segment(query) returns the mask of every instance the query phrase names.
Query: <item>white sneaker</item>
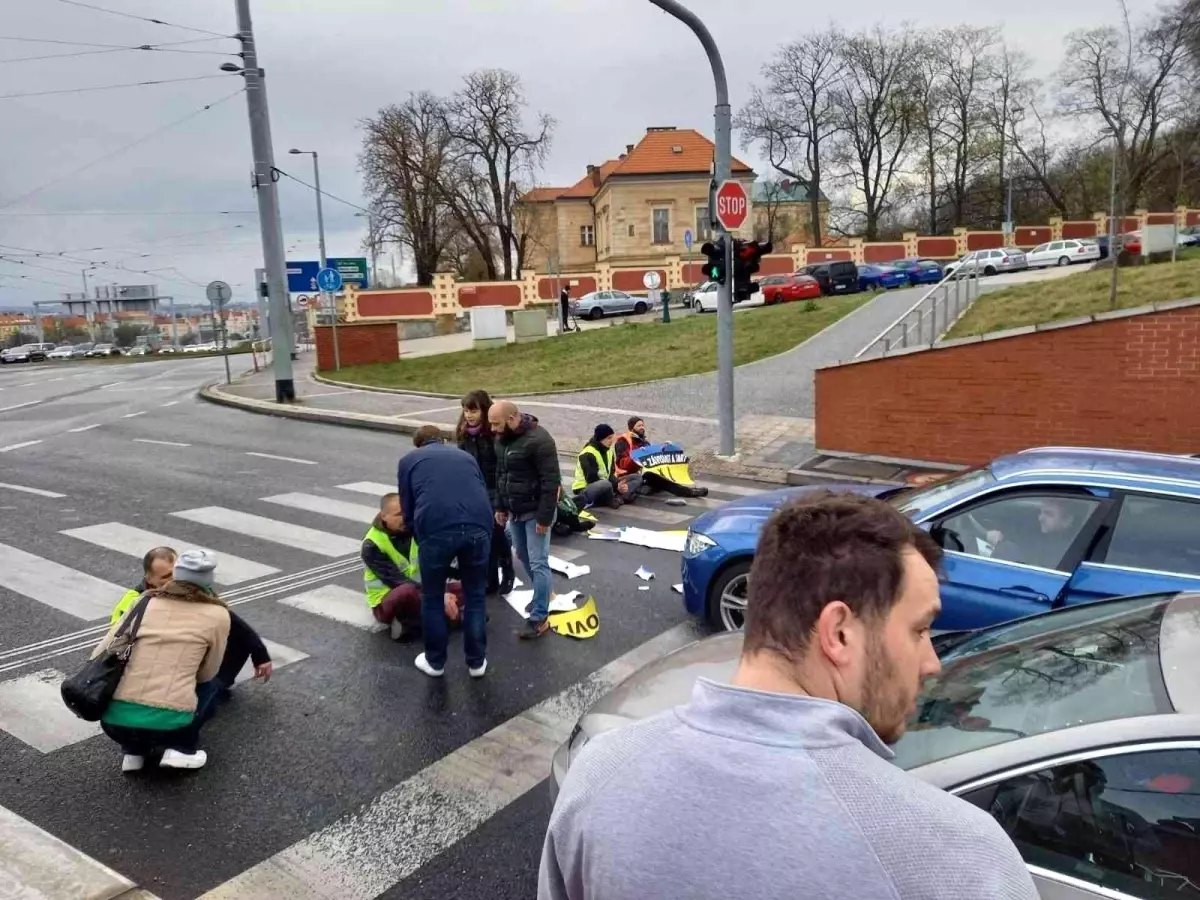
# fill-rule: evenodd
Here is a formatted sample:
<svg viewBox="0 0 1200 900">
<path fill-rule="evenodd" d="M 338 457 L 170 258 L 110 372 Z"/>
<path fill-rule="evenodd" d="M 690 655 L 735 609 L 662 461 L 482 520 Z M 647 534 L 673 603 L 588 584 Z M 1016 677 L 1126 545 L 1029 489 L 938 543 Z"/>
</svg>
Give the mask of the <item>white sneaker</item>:
<svg viewBox="0 0 1200 900">
<path fill-rule="evenodd" d="M 405 630 L 402 622 L 397 618 L 392 620 L 390 627 L 390 636 L 393 641 L 399 641 L 404 636 Z"/>
<path fill-rule="evenodd" d="M 145 757 L 140 755 L 125 754 L 122 760 L 122 764 L 121 768 L 123 773 L 136 772 L 142 770 L 145 764 Z"/>
<path fill-rule="evenodd" d="M 468 667 L 469 676 L 477 679 L 485 676 L 487 669 L 487 660 L 485 659 L 480 665 L 479 667 Z"/>
<path fill-rule="evenodd" d="M 436 669 L 427 661 L 425 653 L 421 653 L 415 660 L 415 666 L 422 672 L 431 677 L 442 677 L 444 673 L 444 669 Z"/>
<path fill-rule="evenodd" d="M 159 765 L 166 768 L 181 769 L 200 769 L 206 764 L 207 756 L 205 750 L 198 750 L 194 753 L 188 754 L 168 748 L 163 754 Z"/>
</svg>

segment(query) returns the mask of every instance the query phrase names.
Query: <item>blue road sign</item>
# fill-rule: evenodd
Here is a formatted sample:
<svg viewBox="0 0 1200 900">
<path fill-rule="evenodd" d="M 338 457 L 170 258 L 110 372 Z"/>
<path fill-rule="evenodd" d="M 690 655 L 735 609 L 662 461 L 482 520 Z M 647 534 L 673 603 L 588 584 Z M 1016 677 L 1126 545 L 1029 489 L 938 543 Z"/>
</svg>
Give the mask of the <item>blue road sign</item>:
<svg viewBox="0 0 1200 900">
<path fill-rule="evenodd" d="M 684 241 L 686 248 L 690 251 L 693 245 L 693 236 L 691 230 L 685 230 L 684 235 Z"/>
<path fill-rule="evenodd" d="M 313 293 L 319 290 L 317 276 L 320 269 L 320 262 L 313 260 L 304 261 L 288 261 L 286 265 L 288 281 L 288 290 L 292 293 Z M 353 285 L 360 290 L 368 288 L 368 264 L 365 258 L 344 258 L 330 257 L 327 261 L 327 266 L 338 271 L 341 275 L 344 283 Z"/>
<path fill-rule="evenodd" d="M 333 268 L 326 268 L 319 271 L 317 275 L 317 282 L 318 286 L 322 291 L 329 292 L 335 292 L 341 289 L 343 284 L 343 279 L 339 271 Z"/>
</svg>

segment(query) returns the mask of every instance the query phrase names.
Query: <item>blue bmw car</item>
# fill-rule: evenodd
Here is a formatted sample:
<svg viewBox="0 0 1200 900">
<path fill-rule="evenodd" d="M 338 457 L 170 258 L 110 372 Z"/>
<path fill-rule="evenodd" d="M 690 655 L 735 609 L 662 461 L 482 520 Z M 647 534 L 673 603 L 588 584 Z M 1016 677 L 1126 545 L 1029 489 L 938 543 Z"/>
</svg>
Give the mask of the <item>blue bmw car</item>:
<svg viewBox="0 0 1200 900">
<path fill-rule="evenodd" d="M 909 283 L 913 285 L 924 284 L 935 284 L 942 280 L 944 273 L 942 265 L 935 260 L 914 258 L 899 260 L 886 265 L 898 269 L 907 275 Z"/>
<path fill-rule="evenodd" d="M 847 484 L 826 487 L 875 495 L 895 505 L 931 534 L 945 551 L 941 575 L 943 612 L 934 627 L 942 631 L 978 628 L 1051 609 L 1113 596 L 1200 589 L 1200 459 L 1156 453 L 1084 448 L 1036 448 L 1002 458 L 923 487 Z M 783 502 L 821 488 L 805 486 L 767 492 L 727 504 L 696 519 L 688 531 L 682 566 L 686 610 L 727 631 L 742 628 L 751 565 L 759 531 L 766 520 Z"/>
<path fill-rule="evenodd" d="M 857 267 L 860 291 L 888 289 L 908 286 L 909 282 L 908 275 L 898 269 L 887 266 L 864 264 Z"/>
</svg>

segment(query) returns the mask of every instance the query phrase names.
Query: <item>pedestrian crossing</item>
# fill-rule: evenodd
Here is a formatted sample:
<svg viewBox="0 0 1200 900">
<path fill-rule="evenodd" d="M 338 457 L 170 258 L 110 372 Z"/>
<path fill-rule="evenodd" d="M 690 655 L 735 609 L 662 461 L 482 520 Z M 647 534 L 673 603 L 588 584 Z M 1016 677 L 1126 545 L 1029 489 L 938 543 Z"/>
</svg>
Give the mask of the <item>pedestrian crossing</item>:
<svg viewBox="0 0 1200 900">
<path fill-rule="evenodd" d="M 88 560 L 96 559 L 95 553 L 116 555 L 103 573 L 129 572 L 125 579 L 110 580 L 68 565 L 76 556 L 60 552 L 53 559 L 0 542 L 0 603 L 8 592 L 76 620 L 80 630 L 14 649 L 0 649 L 0 730 L 40 754 L 51 754 L 96 736 L 99 728 L 74 717 L 61 702 L 58 686 L 105 631 L 116 600 L 140 578 L 140 558 L 153 546 L 208 549 L 218 558 L 216 581 L 230 606 L 261 599 L 301 614 L 305 622 L 374 633 L 387 628 L 375 621 L 363 599 L 358 558 L 362 534 L 378 510 L 377 498 L 395 489 L 390 483 L 362 481 L 247 499 L 237 507 L 207 506 L 164 512 L 157 518 L 140 514 L 138 524 L 108 520 L 63 529 L 55 536 L 89 549 Z M 597 513 L 603 523 L 676 530 L 712 504 L 724 502 L 715 495 L 702 504 L 689 499 L 687 507 L 670 507 L 653 501 Z M 591 542 L 575 538 L 553 543 L 552 554 L 566 567 L 586 571 Z M 272 640 L 270 633 L 263 634 L 277 670 L 309 659 L 315 648 L 298 649 Z M 317 557 L 315 567 L 298 573 L 296 560 L 302 556 Z M 239 681 L 254 674 L 248 666 Z"/>
</svg>

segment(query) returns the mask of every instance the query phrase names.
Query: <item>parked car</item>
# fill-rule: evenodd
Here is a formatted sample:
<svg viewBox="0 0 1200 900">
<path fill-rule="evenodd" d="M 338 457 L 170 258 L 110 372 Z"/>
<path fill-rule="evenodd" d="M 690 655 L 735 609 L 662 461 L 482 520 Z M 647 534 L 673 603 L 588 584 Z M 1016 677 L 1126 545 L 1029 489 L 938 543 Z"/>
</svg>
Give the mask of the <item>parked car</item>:
<svg viewBox="0 0 1200 900">
<path fill-rule="evenodd" d="M 569 304 L 572 315 L 589 320 L 599 319 L 607 315 L 638 314 L 645 313 L 652 305 L 647 298 L 634 296 L 622 291 L 611 290 L 591 292 L 577 299 L 572 299 Z"/>
<path fill-rule="evenodd" d="M 47 355 L 47 359 L 52 360 L 68 360 L 73 358 L 74 354 L 74 346 L 69 344 L 65 344 L 50 351 Z"/>
<path fill-rule="evenodd" d="M 760 281 L 760 291 L 764 305 L 770 305 L 798 300 L 819 298 L 823 294 L 819 282 L 811 276 L 799 273 L 788 275 L 779 275 L 766 277 Z"/>
<path fill-rule="evenodd" d="M 1088 238 L 1080 239 L 1085 243 L 1091 243 L 1097 246 L 1099 253 L 1099 259 L 1106 259 L 1109 255 L 1109 240 L 1107 235 L 1099 235 L 1093 238 Z"/>
<path fill-rule="evenodd" d="M 72 358 L 86 358 L 95 345 L 91 343 L 84 343 L 82 344 L 75 345 L 72 351 Z"/>
<path fill-rule="evenodd" d="M 93 346 L 85 355 L 90 358 L 99 358 L 117 356 L 121 355 L 121 351 L 114 345 L 109 343 L 101 343 Z"/>
<path fill-rule="evenodd" d="M 976 628 L 1049 609 L 1112 596 L 1200 588 L 1200 459 L 1152 453 L 1084 448 L 1037 448 L 997 459 L 986 465 L 924 487 L 848 484 L 835 487 L 885 498 L 930 532 L 946 551 L 942 569 L 942 612 L 935 626 L 940 629 Z M 762 524 L 783 502 L 816 488 L 798 487 L 743 498 L 698 517 L 689 529 L 682 564 L 685 609 L 728 631 L 741 628 L 750 566 Z"/>
<path fill-rule="evenodd" d="M 1018 248 L 999 248 L 1001 249 L 982 250 L 970 252 L 955 262 L 948 264 L 944 269 L 946 276 L 961 270 L 964 274 L 974 272 L 989 276 L 1004 272 L 1022 271 L 1028 268 L 1028 261 L 1025 253 Z"/>
<path fill-rule="evenodd" d="M 836 261 L 827 263 L 813 264 L 805 267 L 801 272 L 815 278 L 819 283 L 824 294 L 829 295 L 840 293 L 853 293 L 859 291 L 858 269 L 855 263 L 848 261 Z"/>
<path fill-rule="evenodd" d="M 1097 243 L 1080 240 L 1069 239 L 1043 243 L 1033 248 L 1027 255 L 1028 267 L 1057 266 L 1064 266 L 1076 263 L 1096 261 L 1100 259 L 1100 249 Z"/>
<path fill-rule="evenodd" d="M 904 287 L 910 283 L 907 273 L 889 266 L 867 264 L 857 266 L 859 290 L 863 291 L 874 290 L 883 290 Z"/>
<path fill-rule="evenodd" d="M 1195 853 L 1200 812 L 1200 628 L 1200 595 L 1183 594 L 1125 598 L 1084 605 L 934 642 L 944 665 L 940 674 L 925 682 L 903 736 L 893 745 L 894 763 L 922 780 L 958 796 L 993 816 L 1014 842 L 1044 900 L 1107 900 L 1193 896 L 1200 881 L 1200 854 Z M 555 799 L 571 765 L 588 742 L 628 723 L 664 713 L 689 701 L 697 677 L 729 683 L 741 651 L 741 635 L 721 635 L 691 644 L 640 669 L 589 707 L 553 757 L 549 785 Z"/>
<path fill-rule="evenodd" d="M 0 362 L 6 363 L 20 363 L 45 361 L 49 352 L 54 349 L 52 344 L 36 343 L 28 343 L 6 350 L 0 358 Z"/>
<path fill-rule="evenodd" d="M 941 281 L 944 276 L 942 264 L 932 259 L 913 258 L 915 259 L 904 259 L 887 263 L 885 265 L 898 269 L 906 274 L 911 285 L 926 284 L 935 284 Z"/>
</svg>

